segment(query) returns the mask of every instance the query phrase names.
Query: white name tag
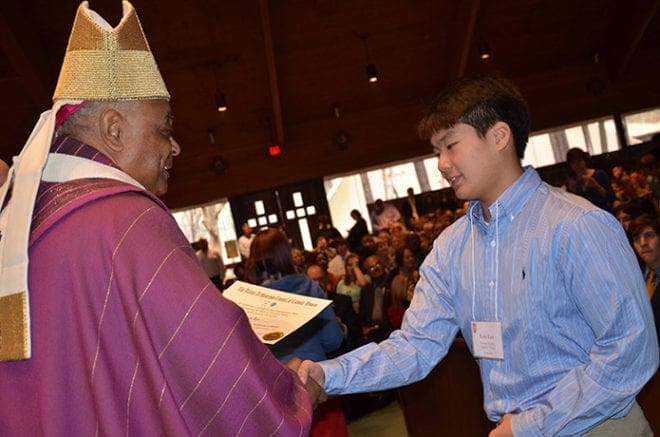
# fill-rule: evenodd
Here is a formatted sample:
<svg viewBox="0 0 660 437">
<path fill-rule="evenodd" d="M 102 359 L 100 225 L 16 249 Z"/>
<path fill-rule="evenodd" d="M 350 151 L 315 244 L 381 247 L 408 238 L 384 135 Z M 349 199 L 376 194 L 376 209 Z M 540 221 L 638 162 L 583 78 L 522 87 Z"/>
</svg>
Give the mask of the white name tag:
<svg viewBox="0 0 660 437">
<path fill-rule="evenodd" d="M 473 321 L 471 324 L 474 356 L 480 358 L 498 359 L 503 361 L 504 357 L 503 352 L 502 327 L 500 322 L 485 322 Z"/>
</svg>

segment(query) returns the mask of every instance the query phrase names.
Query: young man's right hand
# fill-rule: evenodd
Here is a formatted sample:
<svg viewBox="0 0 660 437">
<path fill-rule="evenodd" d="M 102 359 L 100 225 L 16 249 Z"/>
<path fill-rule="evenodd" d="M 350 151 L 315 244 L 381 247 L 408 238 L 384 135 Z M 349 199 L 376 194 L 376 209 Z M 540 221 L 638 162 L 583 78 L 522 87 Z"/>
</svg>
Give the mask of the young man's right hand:
<svg viewBox="0 0 660 437">
<path fill-rule="evenodd" d="M 308 360 L 304 360 L 300 365 L 297 370 L 298 375 L 302 382 L 306 384 L 309 378 L 312 378 L 317 384 L 323 388 L 325 385 L 325 375 L 322 367 L 318 363 Z"/>
</svg>

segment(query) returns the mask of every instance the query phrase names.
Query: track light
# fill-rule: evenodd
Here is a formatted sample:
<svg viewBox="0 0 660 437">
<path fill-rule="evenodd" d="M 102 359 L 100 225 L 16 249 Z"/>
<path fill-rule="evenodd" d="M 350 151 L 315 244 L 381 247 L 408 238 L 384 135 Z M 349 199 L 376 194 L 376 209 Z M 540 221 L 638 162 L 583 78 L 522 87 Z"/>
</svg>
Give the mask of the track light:
<svg viewBox="0 0 660 437">
<path fill-rule="evenodd" d="M 369 82 L 377 82 L 378 78 L 376 65 L 374 64 L 368 64 L 366 67 L 366 71 L 367 77 Z"/>
<path fill-rule="evenodd" d="M 488 45 L 486 42 L 482 41 L 478 46 L 478 50 L 480 58 L 480 59 L 485 60 L 490 59 L 491 55 L 491 53 Z"/>
<path fill-rule="evenodd" d="M 227 110 L 227 106 L 226 97 L 224 93 L 219 93 L 221 94 L 215 94 L 215 99 L 216 107 L 219 112 L 223 112 Z"/>
<path fill-rule="evenodd" d="M 367 36 L 368 35 L 364 34 L 360 36 L 364 46 L 366 62 L 367 62 L 366 68 L 366 72 L 367 78 L 370 83 L 374 83 L 378 81 L 378 77 L 376 65 L 370 62 L 370 58 L 369 51 L 367 43 Z"/>
<path fill-rule="evenodd" d="M 228 110 L 227 102 L 226 99 L 226 95 L 220 91 L 219 83 L 217 75 L 218 65 L 220 65 L 214 62 L 211 66 L 213 72 L 213 76 L 215 85 L 215 106 L 218 112 L 224 112 Z"/>
</svg>

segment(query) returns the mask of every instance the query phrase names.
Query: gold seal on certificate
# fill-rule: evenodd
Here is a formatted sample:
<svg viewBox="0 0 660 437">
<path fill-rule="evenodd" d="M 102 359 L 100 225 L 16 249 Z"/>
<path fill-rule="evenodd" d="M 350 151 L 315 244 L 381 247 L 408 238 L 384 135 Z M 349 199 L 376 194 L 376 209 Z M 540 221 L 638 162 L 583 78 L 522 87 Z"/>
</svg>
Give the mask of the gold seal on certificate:
<svg viewBox="0 0 660 437">
<path fill-rule="evenodd" d="M 271 332 L 267 333 L 262 336 L 262 339 L 266 341 L 274 341 L 279 339 L 283 337 L 284 336 L 284 332 L 280 331 L 274 331 L 276 332 Z"/>
</svg>

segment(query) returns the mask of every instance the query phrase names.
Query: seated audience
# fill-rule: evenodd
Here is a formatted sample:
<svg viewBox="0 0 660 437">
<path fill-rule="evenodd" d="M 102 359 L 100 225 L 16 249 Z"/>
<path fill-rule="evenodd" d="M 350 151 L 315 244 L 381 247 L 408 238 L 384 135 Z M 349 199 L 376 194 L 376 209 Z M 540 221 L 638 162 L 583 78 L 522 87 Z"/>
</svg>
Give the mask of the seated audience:
<svg viewBox="0 0 660 437">
<path fill-rule="evenodd" d="M 607 175 L 603 170 L 590 168 L 587 164 L 590 157 L 588 153 L 578 148 L 572 148 L 567 151 L 566 161 L 571 170 L 572 174 L 567 183 L 567 190 L 573 193 L 581 196 L 592 202 L 596 206 L 607 211 L 611 210 L 615 197 Z"/>
<path fill-rule="evenodd" d="M 332 258 L 330 260 L 328 264 L 328 272 L 329 272 L 340 277 L 345 274 L 345 264 L 347 257 L 350 253 L 347 241 L 343 239 L 338 239 L 333 242 L 333 245 L 336 250 L 336 255 Z"/>
<path fill-rule="evenodd" d="M 317 241 L 319 236 L 323 236 L 326 240 L 328 245 L 332 246 L 333 242 L 337 240 L 342 238 L 340 233 L 330 222 L 330 218 L 325 214 L 319 214 L 317 217 L 318 224 L 316 230 L 312 234 L 313 241 Z"/>
<path fill-rule="evenodd" d="M 404 247 L 397 250 L 395 258 L 398 266 L 398 273 L 392 278 L 391 287 L 392 298 L 394 295 L 405 296 L 406 294 L 407 288 L 410 281 L 416 271 L 416 261 L 412 251 L 408 247 Z"/>
<path fill-rule="evenodd" d="M 370 215 L 373 231 L 376 233 L 382 231 L 386 231 L 394 224 L 402 221 L 401 215 L 397 208 L 391 203 L 386 203 L 381 199 L 377 199 L 374 204 L 374 208 Z"/>
<path fill-rule="evenodd" d="M 311 252 L 311 260 L 308 264 L 308 270 L 313 265 L 319 267 L 322 271 L 323 279 L 323 283 L 322 288 L 328 293 L 335 293 L 337 285 L 341 277 L 332 273 L 328 271 L 328 258 L 324 252 L 315 253 L 317 252 Z"/>
<path fill-rule="evenodd" d="M 306 273 L 306 266 L 304 252 L 300 248 L 292 247 L 292 259 L 296 273 Z"/>
<path fill-rule="evenodd" d="M 633 242 L 633 246 L 637 254 L 643 262 L 643 273 L 648 295 L 654 314 L 658 339 L 660 342 L 660 290 L 657 289 L 660 282 L 660 219 L 656 216 L 642 215 L 632 221 L 629 228 L 629 232 Z"/>
<path fill-rule="evenodd" d="M 624 203 L 619 204 L 613 208 L 613 213 L 617 218 L 626 232 L 627 231 L 632 220 L 642 215 L 657 215 L 659 212 L 658 208 L 654 202 L 646 198 L 636 198 Z"/>
<path fill-rule="evenodd" d="M 387 312 L 389 321 L 393 329 L 400 329 L 405 312 L 409 306 L 413 296 L 415 286 L 420 276 L 418 271 L 414 271 L 412 275 L 408 279 L 408 281 L 405 287 L 397 289 L 392 288 L 392 302 Z"/>
<path fill-rule="evenodd" d="M 313 251 L 315 255 L 324 254 L 326 258 L 326 263 L 333 258 L 337 253 L 335 249 L 329 245 L 326 237 L 321 235 L 316 238 L 316 245 Z"/>
<path fill-rule="evenodd" d="M 339 282 L 336 289 L 337 294 L 347 295 L 351 298 L 352 304 L 355 311 L 358 312 L 361 292 L 362 288 L 367 286 L 369 284 L 370 280 L 369 276 L 364 274 L 360 268 L 360 261 L 358 256 L 354 254 L 351 254 L 347 257 L 345 269 L 346 273 Z"/>
<path fill-rule="evenodd" d="M 360 297 L 359 312 L 360 322 L 363 328 L 363 331 L 368 340 L 378 342 L 388 337 L 392 329 L 387 318 L 387 311 L 391 301 L 391 295 L 390 291 L 392 276 L 386 269 L 377 255 L 371 255 L 364 262 L 365 271 L 367 271 L 372 281 L 362 288 Z"/>
</svg>

